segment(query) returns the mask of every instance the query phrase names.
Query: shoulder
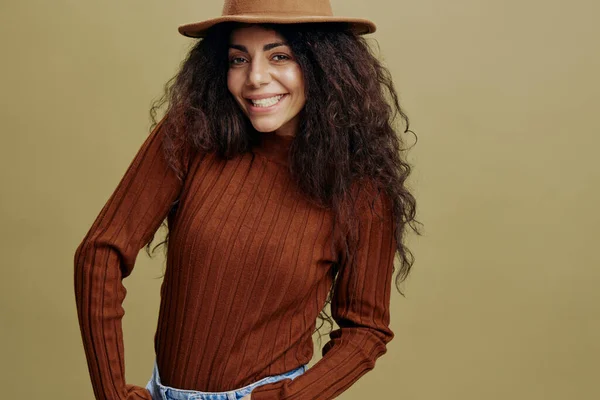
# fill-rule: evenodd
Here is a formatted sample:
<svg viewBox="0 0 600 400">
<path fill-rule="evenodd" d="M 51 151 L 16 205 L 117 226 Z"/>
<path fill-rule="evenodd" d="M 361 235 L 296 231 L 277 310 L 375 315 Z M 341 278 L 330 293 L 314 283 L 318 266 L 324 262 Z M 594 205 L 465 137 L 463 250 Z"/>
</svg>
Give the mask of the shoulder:
<svg viewBox="0 0 600 400">
<path fill-rule="evenodd" d="M 374 179 L 370 178 L 363 178 L 355 181 L 352 185 L 350 191 L 357 213 L 363 217 L 370 217 L 377 215 L 381 217 L 388 216 L 393 212 L 393 201 L 382 184 Z"/>
<path fill-rule="evenodd" d="M 152 129 L 150 133 L 150 137 L 157 138 L 162 148 L 163 156 L 170 169 L 174 171 L 180 179 L 183 179 L 187 173 L 192 159 L 197 155 L 198 151 L 193 145 L 190 139 L 186 137 L 185 132 L 178 129 L 166 115 L 160 119 Z"/>
</svg>

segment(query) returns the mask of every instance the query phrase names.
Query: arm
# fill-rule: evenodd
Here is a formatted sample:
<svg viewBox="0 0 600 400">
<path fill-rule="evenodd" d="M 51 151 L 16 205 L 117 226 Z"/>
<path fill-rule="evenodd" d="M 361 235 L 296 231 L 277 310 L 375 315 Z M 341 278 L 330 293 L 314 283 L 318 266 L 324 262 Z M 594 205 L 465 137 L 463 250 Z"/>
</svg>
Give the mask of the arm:
<svg viewBox="0 0 600 400">
<path fill-rule="evenodd" d="M 336 283 L 334 289 L 331 307 L 332 316 L 340 327 L 330 333 L 330 341 L 322 348 L 323 358 L 303 374 L 293 380 L 288 379 L 258 387 L 251 394 L 251 400 L 322 400 L 333 399 L 347 389 L 363 375 L 373 368 L 377 358 L 386 353 L 386 344 L 395 336 L 389 327 L 389 307 L 393 262 L 396 249 L 396 244 L 393 233 L 393 219 L 391 209 L 391 203 L 386 196 L 380 195 L 375 200 L 372 211 L 366 202 L 359 202 L 358 208 L 360 233 L 355 270 L 351 277 L 347 267 L 349 261 L 342 257 Z M 355 288 L 352 293 L 354 301 L 349 302 L 350 290 L 356 282 Z"/>
<path fill-rule="evenodd" d="M 125 375 L 123 337 L 121 322 L 124 312 L 122 304 L 127 292 L 121 281 L 131 273 L 138 253 L 150 239 L 166 216 L 172 203 L 178 197 L 182 184 L 168 165 L 161 146 L 165 131 L 161 128 L 162 120 L 147 138 L 135 156 L 121 180 L 74 254 L 74 286 L 78 317 L 89 371 L 96 399 L 144 399 L 151 400 L 150 393 L 144 388 L 126 384 Z"/>
</svg>

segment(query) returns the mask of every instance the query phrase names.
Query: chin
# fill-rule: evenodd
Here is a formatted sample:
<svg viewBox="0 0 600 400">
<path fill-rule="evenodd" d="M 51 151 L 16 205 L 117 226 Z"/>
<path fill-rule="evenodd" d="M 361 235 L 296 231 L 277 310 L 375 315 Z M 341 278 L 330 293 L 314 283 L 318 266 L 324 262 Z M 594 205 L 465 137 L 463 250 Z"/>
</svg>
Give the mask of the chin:
<svg viewBox="0 0 600 400">
<path fill-rule="evenodd" d="M 281 124 L 267 123 L 256 123 L 252 122 L 253 127 L 259 132 L 263 133 L 275 131 L 281 127 Z"/>
</svg>

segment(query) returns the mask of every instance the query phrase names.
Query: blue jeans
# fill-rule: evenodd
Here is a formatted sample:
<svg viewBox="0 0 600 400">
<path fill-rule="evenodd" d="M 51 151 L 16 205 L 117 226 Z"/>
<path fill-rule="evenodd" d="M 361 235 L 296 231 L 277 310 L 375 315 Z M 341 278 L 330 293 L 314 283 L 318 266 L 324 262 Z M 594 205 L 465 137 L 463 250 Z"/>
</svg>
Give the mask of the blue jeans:
<svg viewBox="0 0 600 400">
<path fill-rule="evenodd" d="M 161 384 L 157 365 L 155 359 L 153 373 L 146 387 L 152 395 L 153 400 L 238 400 L 251 393 L 252 390 L 259 386 L 270 383 L 279 381 L 285 379 L 293 379 L 304 373 L 308 367 L 308 363 L 288 372 L 279 375 L 269 376 L 244 387 L 224 392 L 207 392 L 177 389 L 167 386 Z"/>
</svg>

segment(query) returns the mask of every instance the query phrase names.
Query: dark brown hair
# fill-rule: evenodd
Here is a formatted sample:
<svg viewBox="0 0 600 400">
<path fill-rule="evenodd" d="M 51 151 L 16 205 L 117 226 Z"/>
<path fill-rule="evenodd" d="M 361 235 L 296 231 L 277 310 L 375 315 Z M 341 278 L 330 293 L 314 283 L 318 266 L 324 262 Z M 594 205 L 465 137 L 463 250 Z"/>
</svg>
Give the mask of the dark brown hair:
<svg viewBox="0 0 600 400">
<path fill-rule="evenodd" d="M 347 234 L 346 255 L 354 265 L 353 249 L 357 242 L 355 201 L 360 190 L 372 188 L 388 200 L 395 220 L 394 232 L 400 266 L 395 281 L 398 291 L 404 296 L 399 285 L 406 279 L 415 259 L 403 242 L 408 225 L 420 236 L 416 223 L 416 201 L 405 185 L 412 167 L 401 157 L 406 151 L 395 127 L 398 115 L 405 126 L 403 133 L 411 132 L 408 118 L 402 109 L 388 69 L 377 59 L 367 40 L 336 24 L 298 24 L 290 25 L 262 24 L 265 28 L 274 30 L 285 38 L 302 70 L 305 83 L 306 104 L 302 111 L 300 126 L 291 146 L 290 171 L 301 190 L 317 205 L 333 210 L 336 220 L 344 223 Z M 216 152 L 223 157 L 230 158 L 248 151 L 260 133 L 255 131 L 227 88 L 228 44 L 231 32 L 241 24 L 223 23 L 213 27 L 205 38 L 197 41 L 182 64 L 180 71 L 166 84 L 164 96 L 154 103 L 150 113 L 155 127 L 159 110 L 167 104 L 163 125 L 168 131 L 166 149 L 171 166 L 181 178 L 181 155 L 186 147 Z M 331 318 L 323 308 L 319 329 L 325 320 L 332 324 Z M 168 231 L 166 238 L 153 249 L 168 241 Z M 152 240 L 146 246 L 149 255 Z M 176 211 L 177 200 L 170 211 Z M 326 305 L 331 303 L 331 290 Z M 331 268 L 334 278 L 338 270 Z"/>
</svg>

